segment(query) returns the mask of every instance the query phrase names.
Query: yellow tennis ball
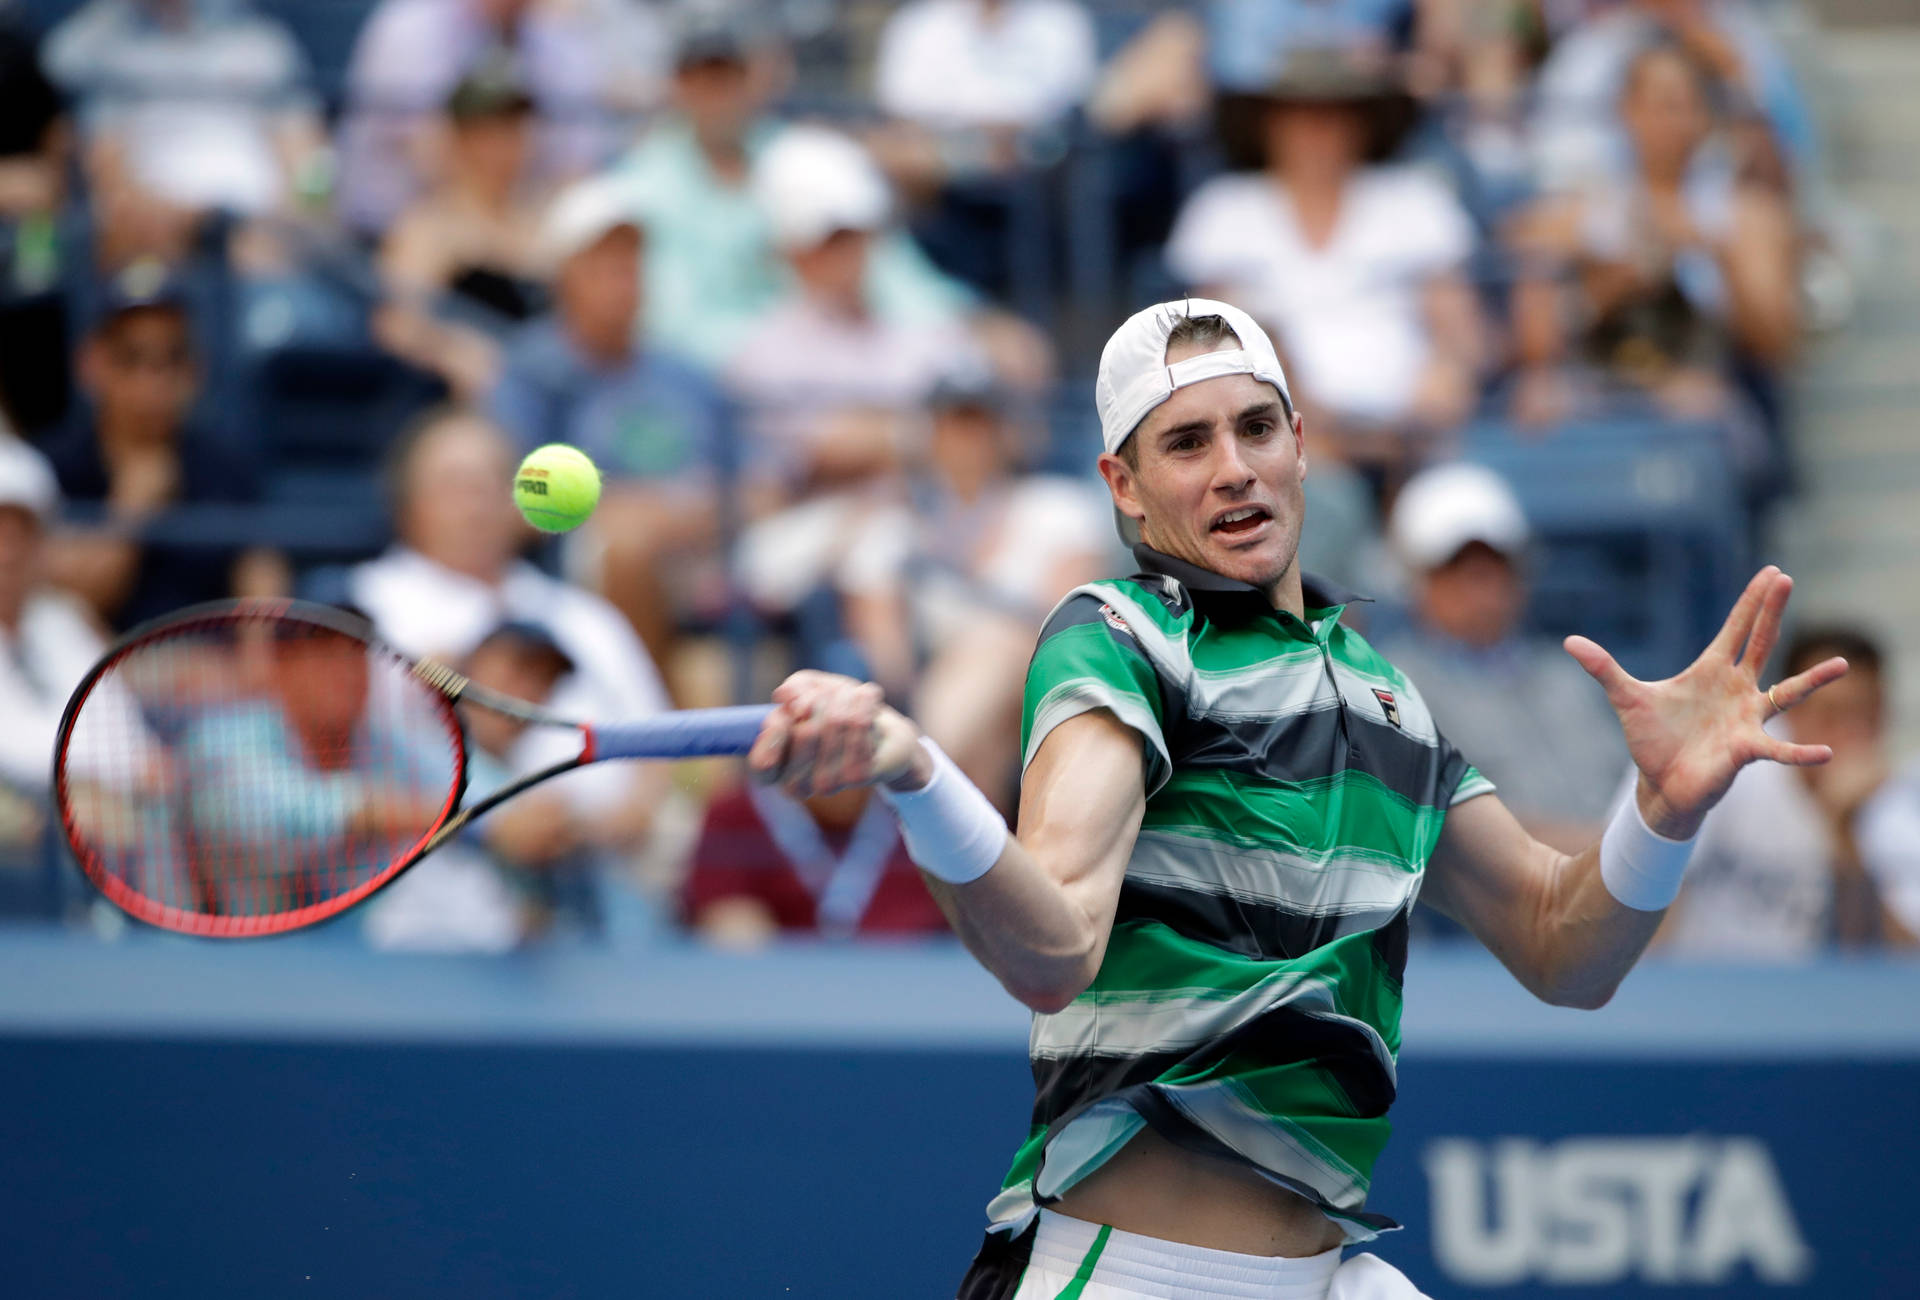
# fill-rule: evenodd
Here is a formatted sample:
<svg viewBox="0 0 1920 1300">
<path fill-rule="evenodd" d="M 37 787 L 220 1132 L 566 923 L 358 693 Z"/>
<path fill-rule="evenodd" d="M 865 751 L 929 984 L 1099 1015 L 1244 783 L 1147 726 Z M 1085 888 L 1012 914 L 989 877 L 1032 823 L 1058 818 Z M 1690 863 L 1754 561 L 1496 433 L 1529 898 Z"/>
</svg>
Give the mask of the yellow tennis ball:
<svg viewBox="0 0 1920 1300">
<path fill-rule="evenodd" d="M 544 445 L 529 453 L 516 471 L 513 488 L 513 500 L 525 519 L 540 531 L 555 533 L 569 531 L 584 522 L 595 508 L 601 495 L 601 474 L 590 458 L 573 446 L 558 443 Z"/>
</svg>

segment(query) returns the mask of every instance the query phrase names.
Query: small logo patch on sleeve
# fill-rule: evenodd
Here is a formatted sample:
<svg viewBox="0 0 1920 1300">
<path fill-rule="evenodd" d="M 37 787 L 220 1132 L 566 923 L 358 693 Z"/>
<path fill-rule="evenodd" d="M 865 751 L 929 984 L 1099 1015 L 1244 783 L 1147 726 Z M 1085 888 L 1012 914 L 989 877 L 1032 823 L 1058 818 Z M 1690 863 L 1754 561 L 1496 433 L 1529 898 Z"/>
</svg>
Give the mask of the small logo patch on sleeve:
<svg viewBox="0 0 1920 1300">
<path fill-rule="evenodd" d="M 1131 635 L 1131 630 L 1129 626 L 1117 611 L 1109 604 L 1103 603 L 1100 608 L 1100 613 L 1107 624 L 1114 630 Z"/>
<path fill-rule="evenodd" d="M 1401 727 L 1401 718 L 1395 698 L 1392 692 L 1382 688 L 1373 688 L 1373 693 L 1381 705 L 1386 720 L 1395 727 Z"/>
</svg>

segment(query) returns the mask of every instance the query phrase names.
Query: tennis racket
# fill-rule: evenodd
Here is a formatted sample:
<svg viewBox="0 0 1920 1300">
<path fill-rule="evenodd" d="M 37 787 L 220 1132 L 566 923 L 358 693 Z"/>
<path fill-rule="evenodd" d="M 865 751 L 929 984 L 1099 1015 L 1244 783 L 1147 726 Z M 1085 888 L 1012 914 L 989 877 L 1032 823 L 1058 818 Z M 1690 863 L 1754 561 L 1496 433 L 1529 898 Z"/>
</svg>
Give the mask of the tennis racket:
<svg viewBox="0 0 1920 1300">
<path fill-rule="evenodd" d="M 194 607 L 138 627 L 113 645 L 81 682 L 68 704 L 56 739 L 53 784 L 65 836 L 86 876 L 109 901 L 142 922 L 196 936 L 231 937 L 282 933 L 325 921 L 367 899 L 503 801 L 574 768 L 611 759 L 668 759 L 745 754 L 770 710 L 765 706 L 688 710 L 612 725 L 586 725 L 470 682 L 445 664 L 409 658 L 374 638 L 366 621 L 341 609 L 290 601 L 224 601 Z M 572 728 L 580 737 L 579 753 L 467 801 L 468 750 L 456 703 L 536 726 Z"/>
</svg>

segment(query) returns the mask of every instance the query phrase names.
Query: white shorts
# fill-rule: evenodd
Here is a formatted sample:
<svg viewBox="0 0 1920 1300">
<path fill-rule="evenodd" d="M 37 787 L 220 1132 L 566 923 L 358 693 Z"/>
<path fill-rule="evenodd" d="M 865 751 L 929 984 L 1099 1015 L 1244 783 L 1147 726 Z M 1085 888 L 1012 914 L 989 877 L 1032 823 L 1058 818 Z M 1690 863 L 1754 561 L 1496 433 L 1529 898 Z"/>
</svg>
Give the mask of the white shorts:
<svg viewBox="0 0 1920 1300">
<path fill-rule="evenodd" d="M 1041 1210 L 1030 1258 L 1013 1300 L 1427 1300 L 1400 1272 L 1376 1256 L 1360 1254 L 1342 1262 L 1340 1247 L 1312 1257 L 1288 1258 L 1245 1255 L 1180 1244 L 1117 1230 Z"/>
</svg>

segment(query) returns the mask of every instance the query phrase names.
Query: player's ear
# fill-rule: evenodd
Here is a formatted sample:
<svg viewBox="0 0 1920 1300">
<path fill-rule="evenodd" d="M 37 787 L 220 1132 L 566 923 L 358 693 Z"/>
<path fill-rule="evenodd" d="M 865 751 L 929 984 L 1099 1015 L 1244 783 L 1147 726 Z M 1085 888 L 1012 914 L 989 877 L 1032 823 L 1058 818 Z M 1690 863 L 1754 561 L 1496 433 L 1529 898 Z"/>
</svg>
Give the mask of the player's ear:
<svg viewBox="0 0 1920 1300">
<path fill-rule="evenodd" d="M 1143 519 L 1145 512 L 1138 499 L 1136 488 L 1136 473 L 1121 456 L 1113 453 L 1103 453 L 1097 463 L 1100 474 L 1108 487 L 1115 506 L 1124 516 L 1137 520 Z"/>
<path fill-rule="evenodd" d="M 1307 459 L 1304 435 L 1304 417 L 1296 410 L 1291 416 L 1291 425 L 1296 442 L 1297 462 L 1297 478 L 1303 482 L 1307 471 Z"/>
</svg>

